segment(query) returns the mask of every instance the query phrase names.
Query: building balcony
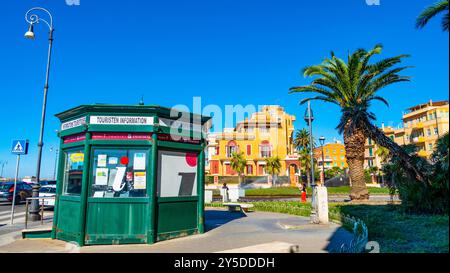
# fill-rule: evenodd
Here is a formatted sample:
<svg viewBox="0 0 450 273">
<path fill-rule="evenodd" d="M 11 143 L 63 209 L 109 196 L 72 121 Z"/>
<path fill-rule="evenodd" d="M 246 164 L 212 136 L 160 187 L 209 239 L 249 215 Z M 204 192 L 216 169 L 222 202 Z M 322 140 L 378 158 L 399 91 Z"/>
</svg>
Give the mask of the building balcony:
<svg viewBox="0 0 450 273">
<path fill-rule="evenodd" d="M 420 150 L 418 153 L 419 156 L 422 157 L 427 157 L 428 155 L 427 151 L 425 150 Z"/>
<path fill-rule="evenodd" d="M 422 136 L 418 137 L 413 138 L 413 142 L 416 143 L 424 143 L 426 141 L 426 137 Z"/>
<path fill-rule="evenodd" d="M 414 126 L 411 126 L 415 129 L 423 129 L 424 127 L 424 123 L 423 122 L 419 122 L 412 125 Z"/>
</svg>

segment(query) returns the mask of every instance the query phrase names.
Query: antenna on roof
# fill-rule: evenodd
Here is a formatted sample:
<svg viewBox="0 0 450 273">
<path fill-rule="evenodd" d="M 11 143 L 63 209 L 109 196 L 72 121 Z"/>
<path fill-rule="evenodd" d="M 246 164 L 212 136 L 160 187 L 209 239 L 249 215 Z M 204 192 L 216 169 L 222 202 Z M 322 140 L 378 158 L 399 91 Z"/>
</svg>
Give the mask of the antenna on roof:
<svg viewBox="0 0 450 273">
<path fill-rule="evenodd" d="M 143 106 L 144 104 L 144 97 L 142 94 L 141 99 L 139 103 L 139 105 Z"/>
</svg>

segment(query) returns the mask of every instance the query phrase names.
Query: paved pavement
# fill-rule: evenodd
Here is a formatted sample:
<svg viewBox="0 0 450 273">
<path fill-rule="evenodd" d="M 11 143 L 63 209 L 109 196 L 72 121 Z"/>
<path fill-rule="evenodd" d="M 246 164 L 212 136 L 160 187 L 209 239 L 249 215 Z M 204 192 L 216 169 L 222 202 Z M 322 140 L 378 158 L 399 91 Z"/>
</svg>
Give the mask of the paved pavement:
<svg viewBox="0 0 450 273">
<path fill-rule="evenodd" d="M 19 204 L 15 206 L 15 209 L 13 225 L 10 225 L 11 207 L 11 203 L 7 202 L 0 202 L 0 249 L 2 245 L 3 245 L 11 242 L 18 238 L 21 238 L 21 232 L 25 227 L 25 204 Z M 53 218 L 53 211 L 45 208 L 44 215 L 44 224 L 51 223 Z M 40 226 L 41 222 L 32 222 L 28 221 L 28 228 L 35 228 Z"/>
<path fill-rule="evenodd" d="M 250 252 L 270 253 L 281 252 L 287 252 L 316 253 L 325 252 L 338 247 L 343 243 L 349 241 L 352 237 L 350 233 L 337 224 L 332 223 L 325 225 L 314 225 L 309 223 L 309 218 L 275 213 L 253 212 L 246 215 L 239 213 L 231 213 L 222 209 L 208 209 L 205 213 L 206 232 L 202 234 L 165 241 L 150 245 L 89 246 L 79 249 L 74 246 L 58 240 L 40 239 L 20 239 L 8 244 L 0 245 L 0 252 L 84 252 L 88 253 L 101 252 L 115 252 L 178 253 L 192 252 L 197 253 L 226 252 L 237 252 L 241 253 Z"/>
</svg>

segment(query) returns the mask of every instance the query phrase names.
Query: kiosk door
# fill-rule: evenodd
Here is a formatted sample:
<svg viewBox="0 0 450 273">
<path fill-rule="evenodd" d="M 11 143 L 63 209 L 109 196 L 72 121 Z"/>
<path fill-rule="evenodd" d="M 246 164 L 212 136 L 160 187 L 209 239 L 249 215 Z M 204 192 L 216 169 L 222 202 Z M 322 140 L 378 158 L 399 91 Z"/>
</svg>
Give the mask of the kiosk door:
<svg viewBox="0 0 450 273">
<path fill-rule="evenodd" d="M 146 243 L 147 239 L 149 207 L 149 198 L 147 194 L 147 190 L 149 178 L 149 149 L 129 148 L 122 149 L 116 148 L 98 148 L 94 147 L 92 150 L 92 162 L 88 198 L 86 226 L 86 244 L 111 244 L 134 243 Z"/>
<path fill-rule="evenodd" d="M 69 241 L 78 241 L 80 236 L 79 232 L 80 220 L 80 198 L 83 180 L 82 182 L 83 173 L 85 170 L 84 161 L 85 163 L 84 147 L 79 148 L 75 148 L 64 151 L 63 155 L 64 159 L 64 163 L 62 179 L 62 185 L 57 186 L 61 189 L 57 207 L 58 211 L 56 238 Z"/>
</svg>

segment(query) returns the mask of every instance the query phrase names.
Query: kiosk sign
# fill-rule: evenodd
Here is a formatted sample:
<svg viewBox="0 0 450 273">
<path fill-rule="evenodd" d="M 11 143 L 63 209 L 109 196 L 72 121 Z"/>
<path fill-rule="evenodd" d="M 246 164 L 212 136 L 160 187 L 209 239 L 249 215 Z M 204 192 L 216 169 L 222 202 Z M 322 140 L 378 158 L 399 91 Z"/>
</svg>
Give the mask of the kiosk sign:
<svg viewBox="0 0 450 273">
<path fill-rule="evenodd" d="M 105 125 L 153 125 L 153 121 L 154 119 L 153 117 L 143 116 L 91 116 L 90 119 L 90 124 Z"/>
<path fill-rule="evenodd" d="M 62 123 L 61 128 L 62 131 L 70 129 L 81 126 L 86 124 L 86 117 L 82 117 L 74 120 Z"/>
</svg>

